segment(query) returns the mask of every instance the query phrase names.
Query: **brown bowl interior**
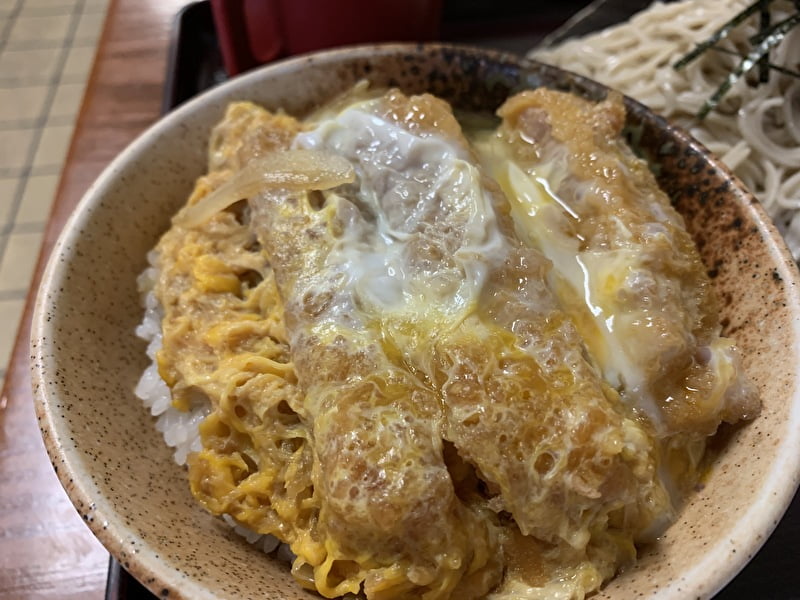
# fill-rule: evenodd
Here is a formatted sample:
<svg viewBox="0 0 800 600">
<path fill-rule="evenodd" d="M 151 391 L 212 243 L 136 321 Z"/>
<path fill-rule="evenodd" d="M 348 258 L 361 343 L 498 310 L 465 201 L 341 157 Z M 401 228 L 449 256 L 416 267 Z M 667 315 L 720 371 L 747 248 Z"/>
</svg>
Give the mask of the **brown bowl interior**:
<svg viewBox="0 0 800 600">
<path fill-rule="evenodd" d="M 545 85 L 601 99 L 607 93 L 600 85 L 549 67 L 483 51 L 436 46 L 389 46 L 329 52 L 269 67 L 221 87 L 188 104 L 146 133 L 109 168 L 86 196 L 52 256 L 37 305 L 33 344 L 33 376 L 44 439 L 58 474 L 85 521 L 120 562 L 158 596 L 173 598 L 310 598 L 318 596 L 298 589 L 285 565 L 259 552 L 201 509 L 191 498 L 183 470 L 175 465 L 147 413 L 131 392 L 147 362 L 143 344 L 133 333 L 142 313 L 135 281 L 146 265 L 146 256 L 204 168 L 207 136 L 229 100 L 246 99 L 301 115 L 364 77 L 381 86 L 397 86 L 408 92 L 433 92 L 463 109 L 492 111 L 514 90 Z M 720 297 L 725 334 L 733 335 L 744 350 L 746 369 L 762 391 L 765 412 L 753 424 L 731 432 L 705 488 L 697 493 L 661 541 L 643 550 L 639 564 L 610 583 L 598 597 L 631 598 L 649 596 L 660 590 L 670 597 L 707 596 L 719 589 L 761 545 L 787 503 L 797 481 L 797 459 L 786 459 L 788 445 L 797 445 L 796 386 L 797 321 L 796 270 L 772 226 L 750 196 L 694 142 L 631 101 L 627 131 L 636 148 L 647 157 L 696 238 Z M 782 488 L 774 482 L 783 468 L 788 482 Z M 764 490 L 775 491 L 773 505 L 765 504 Z"/>
</svg>

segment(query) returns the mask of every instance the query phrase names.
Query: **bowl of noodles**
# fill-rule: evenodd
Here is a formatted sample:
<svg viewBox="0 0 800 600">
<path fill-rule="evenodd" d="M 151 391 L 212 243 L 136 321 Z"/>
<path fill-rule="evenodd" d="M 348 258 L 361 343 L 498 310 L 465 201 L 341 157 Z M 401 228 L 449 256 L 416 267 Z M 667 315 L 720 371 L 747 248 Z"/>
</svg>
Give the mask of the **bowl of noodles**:
<svg viewBox="0 0 800 600">
<path fill-rule="evenodd" d="M 65 228 L 45 272 L 34 319 L 31 369 L 46 448 L 75 507 L 110 552 L 150 590 L 169 598 L 370 598 L 709 597 L 736 575 L 773 530 L 796 489 L 800 465 L 797 365 L 800 308 L 796 265 L 771 221 L 739 180 L 694 139 L 636 102 L 593 81 L 541 63 L 466 47 L 389 45 L 336 50 L 277 63 L 217 87 L 165 117 L 127 148 L 93 185 Z"/>
</svg>

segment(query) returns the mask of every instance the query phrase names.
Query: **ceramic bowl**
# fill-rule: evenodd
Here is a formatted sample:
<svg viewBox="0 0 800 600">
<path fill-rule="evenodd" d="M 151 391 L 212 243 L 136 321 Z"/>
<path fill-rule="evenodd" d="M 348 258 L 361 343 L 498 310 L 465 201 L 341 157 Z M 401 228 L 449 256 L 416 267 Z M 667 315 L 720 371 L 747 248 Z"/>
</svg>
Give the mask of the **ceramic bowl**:
<svg viewBox="0 0 800 600">
<path fill-rule="evenodd" d="M 205 167 L 208 134 L 230 100 L 247 99 L 300 116 L 364 77 L 381 86 L 398 86 L 407 92 L 431 91 L 463 109 L 493 110 L 513 91 L 545 85 L 599 99 L 606 95 L 603 86 L 554 68 L 489 51 L 456 47 L 391 45 L 338 50 L 297 58 L 263 68 L 211 90 L 156 123 L 125 150 L 94 183 L 70 219 L 49 261 L 36 305 L 32 344 L 32 370 L 37 408 L 48 453 L 74 505 L 103 544 L 137 578 L 160 597 L 196 599 L 229 598 L 315 598 L 295 585 L 286 565 L 259 552 L 201 509 L 191 496 L 183 469 L 175 465 L 152 420 L 132 391 L 147 362 L 143 342 L 133 334 L 142 314 L 135 278 L 146 266 L 146 257 Z M 695 237 L 719 295 L 725 334 L 734 336 L 743 351 L 745 367 L 763 397 L 763 413 L 750 424 L 731 431 L 702 490 L 696 492 L 662 540 L 642 551 L 638 564 L 609 583 L 595 598 L 690 598 L 710 596 L 724 586 L 758 550 L 778 522 L 796 489 L 800 470 L 800 400 L 798 378 L 800 346 L 798 272 L 782 241 L 760 206 L 738 181 L 694 140 L 630 100 L 627 130 L 633 144 L 649 161 Z"/>
</svg>

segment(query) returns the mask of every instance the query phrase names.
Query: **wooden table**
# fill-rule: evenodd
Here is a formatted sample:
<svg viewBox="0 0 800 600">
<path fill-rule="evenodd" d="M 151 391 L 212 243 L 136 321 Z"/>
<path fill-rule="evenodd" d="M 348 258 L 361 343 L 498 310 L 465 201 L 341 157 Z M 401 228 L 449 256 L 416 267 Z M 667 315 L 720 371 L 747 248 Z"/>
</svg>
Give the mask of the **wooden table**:
<svg viewBox="0 0 800 600">
<path fill-rule="evenodd" d="M 0 600 L 49 598 L 90 600 L 104 598 L 109 555 L 83 523 L 64 492 L 52 468 L 41 440 L 34 412 L 29 376 L 29 355 L 28 344 L 33 301 L 45 262 L 67 218 L 91 183 L 111 160 L 136 136 L 159 117 L 170 34 L 174 18 L 187 0 L 112 0 L 70 149 L 60 182 L 0 400 Z"/>
</svg>

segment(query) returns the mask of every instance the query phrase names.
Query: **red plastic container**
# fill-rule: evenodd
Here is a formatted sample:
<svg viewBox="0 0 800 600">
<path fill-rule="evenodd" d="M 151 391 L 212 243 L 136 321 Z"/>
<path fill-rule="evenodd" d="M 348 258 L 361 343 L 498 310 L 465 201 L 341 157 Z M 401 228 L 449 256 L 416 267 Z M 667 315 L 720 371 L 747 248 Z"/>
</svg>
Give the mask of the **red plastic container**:
<svg viewBox="0 0 800 600">
<path fill-rule="evenodd" d="M 347 44 L 396 41 L 430 41 L 438 38 L 442 11 L 442 0 L 211 0 L 214 18 L 225 67 L 229 75 L 234 75 L 278 58 Z"/>
</svg>

